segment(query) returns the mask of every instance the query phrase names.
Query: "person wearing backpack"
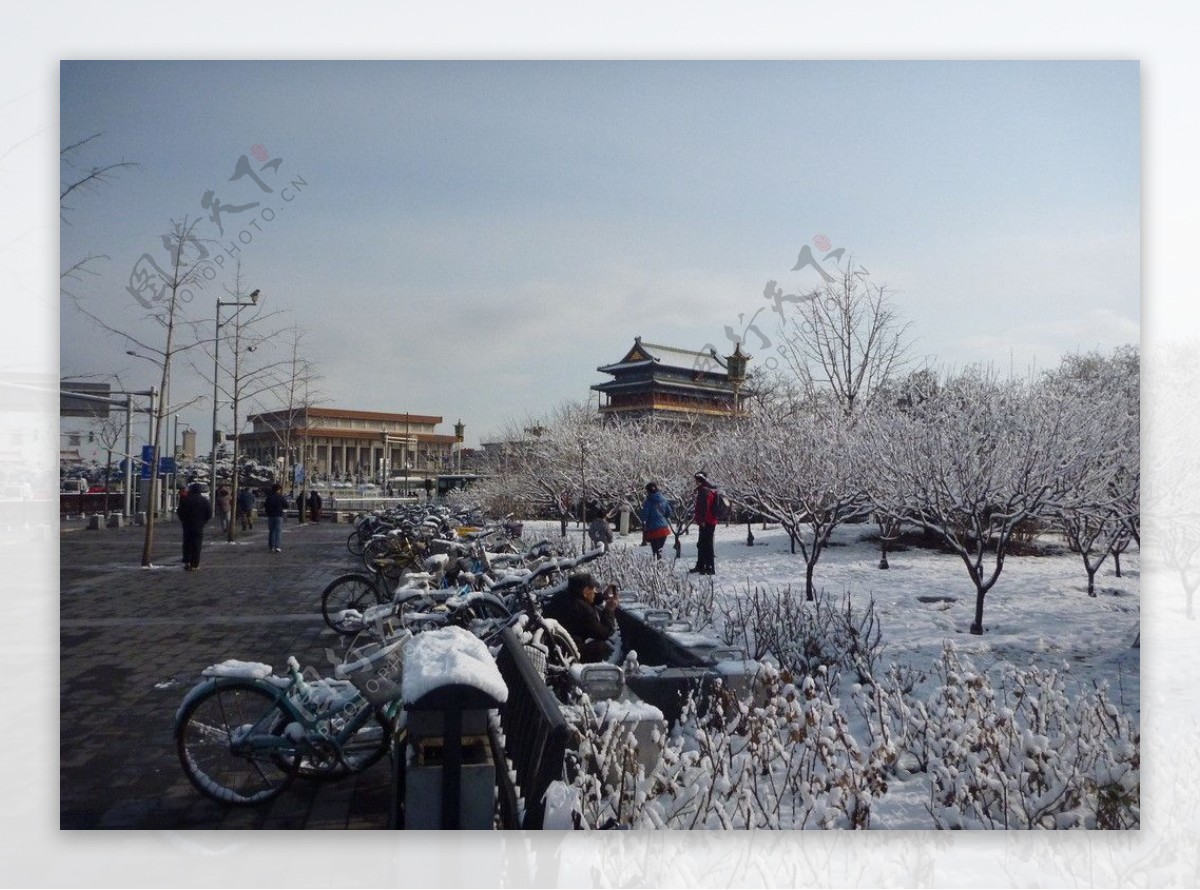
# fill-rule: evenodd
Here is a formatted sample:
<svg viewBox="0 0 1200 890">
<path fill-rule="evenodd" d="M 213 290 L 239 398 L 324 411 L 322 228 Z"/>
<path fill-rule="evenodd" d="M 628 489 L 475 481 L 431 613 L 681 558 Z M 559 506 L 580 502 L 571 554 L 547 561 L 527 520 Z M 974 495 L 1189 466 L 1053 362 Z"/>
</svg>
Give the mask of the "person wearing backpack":
<svg viewBox="0 0 1200 890">
<path fill-rule="evenodd" d="M 641 512 L 641 519 L 643 527 L 643 540 L 650 545 L 654 557 L 660 560 L 663 547 L 670 532 L 670 519 L 672 512 L 671 504 L 660 491 L 656 483 L 650 482 L 645 487 L 646 495 Z"/>
<path fill-rule="evenodd" d="M 699 472 L 694 475 L 695 485 L 695 501 L 693 518 L 698 528 L 697 563 L 689 572 L 704 575 L 715 575 L 714 535 L 719 518 L 719 499 L 717 493 L 703 472 Z"/>
</svg>

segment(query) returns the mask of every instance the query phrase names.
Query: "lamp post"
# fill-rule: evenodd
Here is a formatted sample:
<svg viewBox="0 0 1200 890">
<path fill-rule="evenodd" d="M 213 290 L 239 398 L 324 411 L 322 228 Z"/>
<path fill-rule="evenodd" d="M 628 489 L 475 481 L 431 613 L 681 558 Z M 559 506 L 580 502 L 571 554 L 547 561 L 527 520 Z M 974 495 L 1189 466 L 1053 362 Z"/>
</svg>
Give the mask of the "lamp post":
<svg viewBox="0 0 1200 890">
<path fill-rule="evenodd" d="M 454 426 L 454 434 L 456 439 L 457 449 L 456 472 L 461 475 L 461 453 L 464 440 L 465 426 L 460 418 Z"/>
<path fill-rule="evenodd" d="M 218 442 L 218 388 L 220 332 L 222 325 L 220 318 L 222 306 L 239 307 L 234 311 L 235 328 L 240 336 L 240 322 L 237 321 L 242 307 L 257 305 L 260 292 L 257 288 L 249 294 L 249 303 L 239 300 L 223 301 L 218 298 L 216 302 L 216 313 L 214 345 L 212 439 L 210 473 L 210 493 L 215 498 L 216 486 L 216 450 Z M 235 339 L 235 367 L 236 363 L 236 337 Z M 236 478 L 236 464 L 233 471 Z"/>
<path fill-rule="evenodd" d="M 750 357 L 741 351 L 741 340 L 735 342 L 735 349 L 733 353 L 725 357 L 727 378 L 734 386 L 734 418 L 740 417 L 741 411 L 739 402 L 740 390 L 746 379 L 746 366 Z M 750 523 L 750 518 L 748 513 L 746 518 L 747 530 L 746 546 L 754 546 L 754 538 Z"/>
</svg>

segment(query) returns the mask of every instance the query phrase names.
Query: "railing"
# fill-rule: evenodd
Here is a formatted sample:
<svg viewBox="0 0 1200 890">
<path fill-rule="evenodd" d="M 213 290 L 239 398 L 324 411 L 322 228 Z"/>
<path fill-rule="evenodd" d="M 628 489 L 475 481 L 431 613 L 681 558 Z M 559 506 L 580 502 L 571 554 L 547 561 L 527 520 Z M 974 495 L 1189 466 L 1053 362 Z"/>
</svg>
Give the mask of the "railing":
<svg viewBox="0 0 1200 890">
<path fill-rule="evenodd" d="M 495 759 L 502 822 L 505 828 L 542 829 L 545 812 L 544 795 L 551 782 L 562 777 L 569 731 L 557 700 L 529 659 L 521 642 L 510 627 L 501 633 L 502 646 L 495 662 L 508 688 L 508 700 L 500 710 L 500 721 L 504 737 L 502 750 Z M 512 763 L 515 783 L 507 768 L 506 762 Z"/>
</svg>

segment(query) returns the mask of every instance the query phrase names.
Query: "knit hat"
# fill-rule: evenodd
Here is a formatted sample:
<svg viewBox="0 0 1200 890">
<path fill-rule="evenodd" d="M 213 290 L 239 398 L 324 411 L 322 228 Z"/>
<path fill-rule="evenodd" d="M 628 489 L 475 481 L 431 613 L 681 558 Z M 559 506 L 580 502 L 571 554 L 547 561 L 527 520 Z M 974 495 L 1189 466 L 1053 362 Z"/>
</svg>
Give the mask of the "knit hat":
<svg viewBox="0 0 1200 890">
<path fill-rule="evenodd" d="M 705 473 L 702 472 L 698 472 L 693 475 L 695 480 L 704 484 L 708 484 L 709 481 Z"/>
</svg>

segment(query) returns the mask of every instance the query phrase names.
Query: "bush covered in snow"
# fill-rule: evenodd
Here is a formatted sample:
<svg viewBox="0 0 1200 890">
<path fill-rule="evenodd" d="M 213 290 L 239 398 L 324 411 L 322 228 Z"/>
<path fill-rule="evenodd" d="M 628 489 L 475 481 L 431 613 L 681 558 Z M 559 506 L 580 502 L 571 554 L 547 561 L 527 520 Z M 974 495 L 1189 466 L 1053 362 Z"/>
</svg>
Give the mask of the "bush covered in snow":
<svg viewBox="0 0 1200 890">
<path fill-rule="evenodd" d="M 935 671 L 936 681 L 930 693 L 914 695 L 904 675 L 894 669 L 875 686 L 857 689 L 856 701 L 874 743 L 897 751 L 893 772 L 904 780 L 914 773 L 924 773 L 929 783 L 928 809 L 935 827 L 1007 829 L 1054 828 L 1136 829 L 1140 820 L 1140 734 L 1135 724 L 1115 707 L 1101 688 L 1072 697 L 1067 692 L 1067 671 L 1005 666 L 998 687 L 951 644 L 946 645 Z"/>
<path fill-rule="evenodd" d="M 863 608 L 855 608 L 848 594 L 838 604 L 825 595 L 817 595 L 813 601 L 807 601 L 803 590 L 794 591 L 790 585 L 775 587 L 747 584 L 743 595 L 723 599 L 720 606 L 725 644 L 743 648 L 754 659 L 769 658 L 785 670 L 800 676 L 810 675 L 823 668 L 852 671 L 863 681 L 871 676 L 882 652 L 882 637 L 873 598 Z"/>
<path fill-rule="evenodd" d="M 1099 688 L 1073 700 L 1066 694 L 1067 676 L 1061 671 L 1007 666 L 997 687 L 951 645 L 947 645 L 925 689 L 922 676 L 894 667 L 876 683 L 855 685 L 856 716 L 843 711 L 835 671 L 819 665 L 805 677 L 774 669 L 761 674 L 752 698 L 715 697 L 703 705 L 693 696 L 669 736 L 655 735 L 656 752 L 641 752 L 628 730 L 587 719 L 575 727 L 582 741 L 569 758 L 570 787 L 560 796 L 575 826 L 587 828 L 870 828 L 875 805 L 897 784 L 925 790 L 930 827 L 942 829 L 1131 829 L 1140 825 L 1140 735 Z"/>
</svg>

